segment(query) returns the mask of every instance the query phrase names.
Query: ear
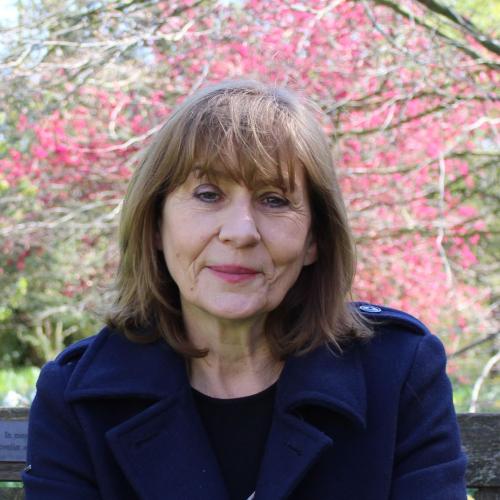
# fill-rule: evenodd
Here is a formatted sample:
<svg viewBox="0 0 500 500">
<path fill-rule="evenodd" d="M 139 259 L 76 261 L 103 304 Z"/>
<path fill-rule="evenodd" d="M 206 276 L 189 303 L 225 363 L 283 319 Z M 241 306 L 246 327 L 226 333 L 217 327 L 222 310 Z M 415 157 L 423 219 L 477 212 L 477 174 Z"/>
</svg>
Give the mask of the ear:
<svg viewBox="0 0 500 500">
<path fill-rule="evenodd" d="M 305 256 L 303 265 L 305 266 L 313 264 L 317 259 L 317 246 L 316 239 L 311 235 L 310 234 L 308 238 L 309 240 L 308 245 Z"/>
</svg>

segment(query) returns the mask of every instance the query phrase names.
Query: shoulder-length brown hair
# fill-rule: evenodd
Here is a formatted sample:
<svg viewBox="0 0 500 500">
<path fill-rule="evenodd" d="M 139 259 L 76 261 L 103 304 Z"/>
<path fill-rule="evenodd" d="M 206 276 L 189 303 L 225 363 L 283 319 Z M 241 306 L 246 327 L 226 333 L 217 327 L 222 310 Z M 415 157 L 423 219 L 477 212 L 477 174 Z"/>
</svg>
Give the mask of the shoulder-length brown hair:
<svg viewBox="0 0 500 500">
<path fill-rule="evenodd" d="M 123 204 L 119 229 L 120 260 L 117 275 L 115 300 L 107 315 L 108 325 L 121 331 L 132 340 L 147 342 L 162 337 L 177 351 L 186 356 L 203 356 L 207 352 L 195 348 L 186 334 L 183 322 L 178 288 L 169 273 L 162 253 L 155 244 L 165 197 L 185 181 L 194 168 L 208 175 L 221 172 L 250 187 L 261 181 L 278 182 L 293 190 L 295 168 L 304 168 L 312 213 L 312 233 L 317 242 L 318 256 L 314 264 L 304 267 L 297 280 L 278 307 L 267 316 L 264 332 L 276 357 L 282 359 L 291 354 L 300 354 L 328 342 L 340 347 L 350 339 L 370 336 L 371 332 L 347 303 L 355 271 L 355 251 L 343 201 L 334 169 L 328 140 L 315 117 L 317 111 L 309 101 L 288 90 L 247 80 L 223 82 L 201 90 L 190 96 L 173 112 L 145 152 L 131 180 Z"/>
</svg>

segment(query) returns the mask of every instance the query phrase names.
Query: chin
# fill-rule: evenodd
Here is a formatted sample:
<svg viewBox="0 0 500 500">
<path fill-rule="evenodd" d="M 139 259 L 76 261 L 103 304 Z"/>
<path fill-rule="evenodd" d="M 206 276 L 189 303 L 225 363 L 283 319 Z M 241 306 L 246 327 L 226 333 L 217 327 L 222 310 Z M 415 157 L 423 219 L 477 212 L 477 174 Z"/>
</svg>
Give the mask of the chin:
<svg viewBox="0 0 500 500">
<path fill-rule="evenodd" d="M 257 306 L 256 304 L 240 304 L 229 303 L 223 305 L 219 304 L 210 306 L 204 308 L 206 312 L 214 317 L 226 320 L 245 320 L 255 318 L 267 314 L 268 310 L 261 305 Z"/>
</svg>

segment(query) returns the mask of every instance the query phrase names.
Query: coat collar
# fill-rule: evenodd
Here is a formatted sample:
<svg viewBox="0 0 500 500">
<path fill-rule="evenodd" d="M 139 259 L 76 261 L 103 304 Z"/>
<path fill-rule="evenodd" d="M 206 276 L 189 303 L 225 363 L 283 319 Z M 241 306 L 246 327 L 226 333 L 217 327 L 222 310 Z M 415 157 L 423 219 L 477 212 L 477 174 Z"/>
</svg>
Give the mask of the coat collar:
<svg viewBox="0 0 500 500">
<path fill-rule="evenodd" d="M 184 360 L 162 341 L 149 344 L 132 343 L 119 333 L 104 329 L 91 343 L 77 364 L 69 381 L 65 393 L 66 400 L 73 402 L 105 397 L 113 398 L 134 397 L 153 399 L 153 404 L 145 410 L 108 431 L 106 438 L 115 458 L 142 500 L 153 500 L 163 498 L 165 492 L 175 492 L 178 498 L 203 499 L 210 498 L 227 499 L 223 479 L 202 424 L 194 405 Z M 298 417 L 301 406 L 319 406 L 340 414 L 361 429 L 365 427 L 366 401 L 364 374 L 358 350 L 353 348 L 340 355 L 324 347 L 307 354 L 287 360 L 277 386 L 275 412 L 258 480 L 256 497 L 262 500 L 280 499 L 286 497 L 326 448 L 332 446 L 332 439 L 320 430 Z"/>
<path fill-rule="evenodd" d="M 291 358 L 287 361 L 278 384 L 277 397 L 278 409 L 284 412 L 291 413 L 299 410 L 302 405 L 319 406 L 341 414 L 361 428 L 365 428 L 366 422 L 366 392 L 364 374 L 359 352 L 355 347 L 346 350 L 341 354 L 324 346 L 305 355 Z"/>
<path fill-rule="evenodd" d="M 93 340 L 79 361 L 68 383 L 65 393 L 65 399 L 70 402 L 88 398 L 103 397 L 135 397 L 161 400 L 168 397 L 189 385 L 185 361 L 163 341 L 146 344 L 132 343 L 119 333 L 105 327 Z M 286 362 L 277 387 L 277 407 L 280 412 L 292 413 L 302 405 L 317 405 L 342 414 L 360 427 L 365 427 L 366 401 L 366 394 L 363 367 L 356 347 L 348 349 L 341 354 L 325 347 L 315 350 L 303 356 L 291 357 Z"/>
<path fill-rule="evenodd" d="M 69 380 L 65 393 L 65 399 L 70 402 L 95 397 L 134 397 L 152 399 L 163 399 L 176 392 L 182 387 L 189 383 L 186 370 L 185 363 L 163 340 L 144 344 L 131 342 L 122 334 L 106 327 L 93 339 L 78 362 Z"/>
</svg>

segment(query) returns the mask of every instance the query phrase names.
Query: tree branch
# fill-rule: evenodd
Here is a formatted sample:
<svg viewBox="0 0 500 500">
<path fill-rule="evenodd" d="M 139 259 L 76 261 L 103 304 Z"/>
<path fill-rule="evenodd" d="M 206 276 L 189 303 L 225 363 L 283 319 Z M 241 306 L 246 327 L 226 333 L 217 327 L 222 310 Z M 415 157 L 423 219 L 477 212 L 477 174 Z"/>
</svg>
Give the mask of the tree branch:
<svg viewBox="0 0 500 500">
<path fill-rule="evenodd" d="M 436 28 L 429 25 L 420 19 L 408 13 L 397 4 L 389 0 L 371 0 L 376 4 L 386 6 L 399 14 L 409 20 L 431 32 L 435 33 L 441 38 L 451 45 L 455 47 L 473 59 L 490 68 L 496 70 L 500 69 L 500 64 L 487 60 L 482 56 L 470 48 L 448 36 L 444 33 Z M 381 33 L 387 37 L 387 33 L 383 32 Z"/>
<path fill-rule="evenodd" d="M 475 40 L 488 50 L 499 56 L 500 54 L 500 43 L 496 40 L 490 38 L 484 34 L 469 20 L 460 15 L 450 8 L 447 7 L 434 0 L 416 0 L 430 10 L 438 14 L 447 18 L 465 30 L 474 37 Z"/>
</svg>

